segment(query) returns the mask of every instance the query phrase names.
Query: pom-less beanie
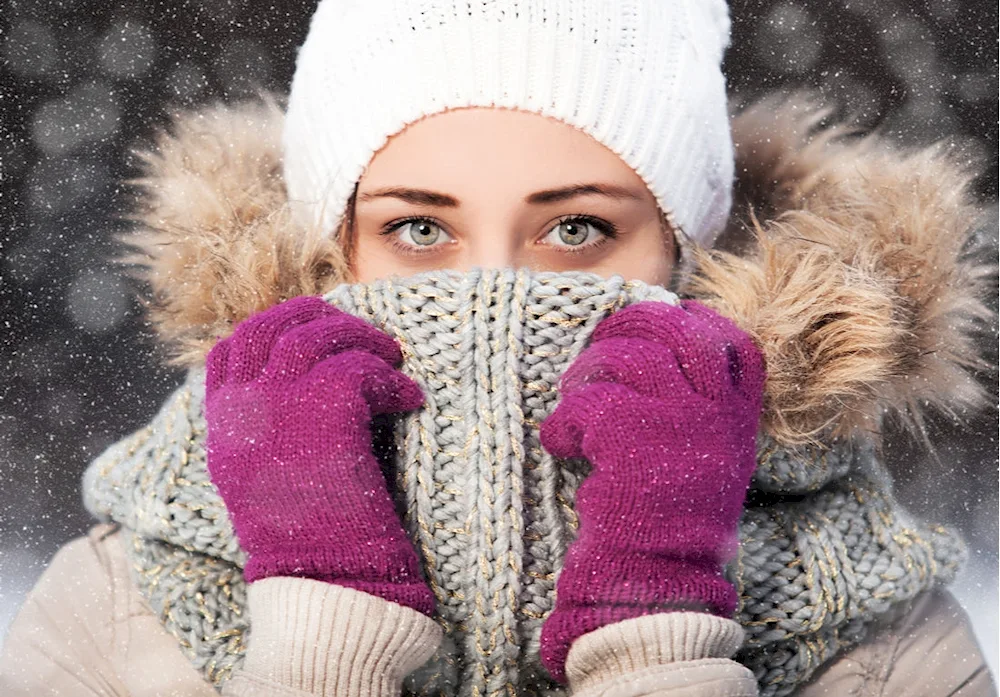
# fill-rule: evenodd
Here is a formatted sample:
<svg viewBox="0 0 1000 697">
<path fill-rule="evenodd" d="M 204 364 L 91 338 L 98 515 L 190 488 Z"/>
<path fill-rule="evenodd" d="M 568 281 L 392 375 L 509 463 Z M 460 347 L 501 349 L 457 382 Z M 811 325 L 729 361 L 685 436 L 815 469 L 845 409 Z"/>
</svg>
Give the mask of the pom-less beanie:
<svg viewBox="0 0 1000 697">
<path fill-rule="evenodd" d="M 285 181 L 294 210 L 303 222 L 333 234 L 339 227 L 351 194 L 371 159 L 393 135 L 426 116 L 462 107 L 499 107 L 534 112 L 581 129 L 621 157 L 642 178 L 673 227 L 700 244 L 709 245 L 724 225 L 730 209 L 733 156 L 721 59 L 729 40 L 730 20 L 725 0 L 321 0 L 299 53 L 289 99 L 283 137 Z"/>
</svg>

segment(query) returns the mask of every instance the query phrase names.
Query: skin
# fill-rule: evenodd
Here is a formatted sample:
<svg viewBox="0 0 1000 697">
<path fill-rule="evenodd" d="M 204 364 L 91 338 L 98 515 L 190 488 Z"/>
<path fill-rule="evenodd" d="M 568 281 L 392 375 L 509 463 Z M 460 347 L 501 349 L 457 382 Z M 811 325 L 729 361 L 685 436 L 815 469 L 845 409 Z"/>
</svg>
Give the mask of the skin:
<svg viewBox="0 0 1000 697">
<path fill-rule="evenodd" d="M 397 134 L 374 156 L 359 183 L 341 235 L 346 235 L 351 272 L 359 283 L 394 275 L 407 276 L 427 270 L 518 267 L 552 271 L 581 270 L 608 276 L 614 274 L 664 286 L 668 285 L 675 259 L 674 238 L 653 196 L 639 176 L 613 152 L 579 129 L 538 114 L 507 109 L 474 107 L 447 111 L 421 119 Z M 537 194 L 576 187 L 575 191 L 545 197 Z M 602 224 L 613 225 L 614 237 L 601 228 Z M 594 220 L 566 220 L 583 214 Z M 402 218 L 421 218 L 397 226 Z M 581 185 L 619 194 L 612 196 Z"/>
</svg>

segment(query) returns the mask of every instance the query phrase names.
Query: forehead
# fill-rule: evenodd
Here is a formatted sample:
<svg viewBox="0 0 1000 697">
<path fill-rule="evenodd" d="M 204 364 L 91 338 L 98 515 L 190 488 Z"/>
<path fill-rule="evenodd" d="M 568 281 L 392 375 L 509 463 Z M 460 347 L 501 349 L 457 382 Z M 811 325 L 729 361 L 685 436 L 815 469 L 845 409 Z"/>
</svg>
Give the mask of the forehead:
<svg viewBox="0 0 1000 697">
<path fill-rule="evenodd" d="M 441 112 L 421 119 L 394 135 L 372 159 L 359 183 L 359 192 L 385 186 L 416 185 L 449 190 L 500 187 L 532 191 L 580 181 L 600 180 L 645 188 L 640 177 L 616 154 L 581 130 L 560 121 L 534 113 L 511 109 L 472 107 Z"/>
</svg>

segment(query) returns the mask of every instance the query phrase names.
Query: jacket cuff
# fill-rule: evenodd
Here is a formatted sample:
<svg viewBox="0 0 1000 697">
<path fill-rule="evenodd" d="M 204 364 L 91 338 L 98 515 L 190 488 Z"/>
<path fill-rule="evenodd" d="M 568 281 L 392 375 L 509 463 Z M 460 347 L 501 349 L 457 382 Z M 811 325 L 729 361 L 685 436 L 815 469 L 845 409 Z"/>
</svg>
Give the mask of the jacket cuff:
<svg viewBox="0 0 1000 697">
<path fill-rule="evenodd" d="M 403 678 L 430 658 L 441 642 L 442 629 L 434 620 L 412 609 L 357 590 L 310 579 L 290 577 L 271 577 L 254 582 L 248 586 L 248 604 L 252 625 L 245 661 L 241 674 L 232 679 L 237 682 L 254 683 L 280 693 L 347 697 L 399 697 Z"/>
<path fill-rule="evenodd" d="M 567 676 L 573 697 L 596 697 L 603 695 L 618 697 L 635 697 L 642 695 L 690 694 L 694 684 L 699 686 L 695 694 L 732 697 L 757 697 L 757 683 L 751 670 L 730 659 L 743 642 L 743 630 L 736 621 L 705 613 L 691 612 L 672 612 L 643 616 L 608 625 L 582 636 L 572 644 L 566 663 Z"/>
</svg>

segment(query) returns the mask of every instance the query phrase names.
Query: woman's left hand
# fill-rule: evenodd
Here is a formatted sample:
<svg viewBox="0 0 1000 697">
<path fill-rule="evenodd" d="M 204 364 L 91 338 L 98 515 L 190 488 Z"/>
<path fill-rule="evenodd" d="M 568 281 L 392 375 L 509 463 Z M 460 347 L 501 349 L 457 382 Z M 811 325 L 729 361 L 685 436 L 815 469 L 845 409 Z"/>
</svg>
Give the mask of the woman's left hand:
<svg viewBox="0 0 1000 697">
<path fill-rule="evenodd" d="M 570 546 L 557 584 L 555 608 L 542 626 L 541 658 L 554 678 L 565 683 L 565 662 L 574 639 L 606 625 L 647 614 L 684 610 L 706 611 L 729 617 L 737 607 L 737 591 L 723 575 L 724 566 L 738 551 L 738 523 L 755 463 L 755 445 L 765 374 L 763 356 L 748 336 L 728 320 L 693 300 L 675 306 L 657 302 L 642 302 L 615 313 L 598 325 L 588 346 L 565 373 L 560 383 L 561 401 L 540 429 L 541 442 L 548 452 L 559 458 L 586 457 L 593 469 L 577 491 L 575 509 L 579 517 L 579 536 Z"/>
</svg>

